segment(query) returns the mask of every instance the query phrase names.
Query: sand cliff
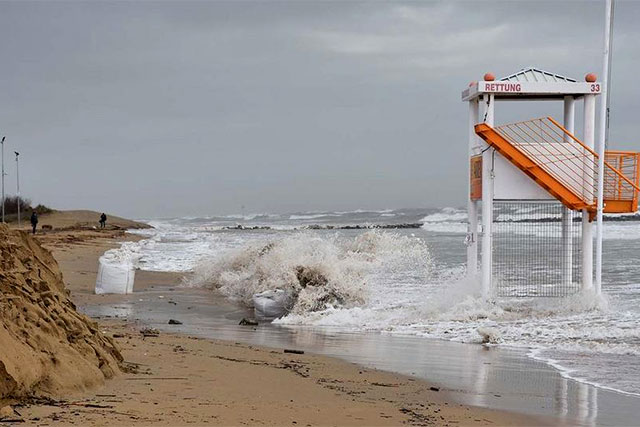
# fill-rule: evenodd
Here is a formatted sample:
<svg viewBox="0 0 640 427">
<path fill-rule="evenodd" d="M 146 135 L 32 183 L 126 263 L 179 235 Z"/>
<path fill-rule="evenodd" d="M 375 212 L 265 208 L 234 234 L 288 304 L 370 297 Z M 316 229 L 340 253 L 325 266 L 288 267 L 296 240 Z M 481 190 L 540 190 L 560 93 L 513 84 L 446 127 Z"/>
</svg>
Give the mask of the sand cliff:
<svg viewBox="0 0 640 427">
<path fill-rule="evenodd" d="M 102 383 L 104 379 L 113 377 L 118 371 L 118 363 L 123 359 L 112 339 L 103 335 L 98 329 L 97 324 L 77 311 L 66 290 L 58 264 L 49 251 L 45 249 L 27 233 L 8 229 L 6 225 L 0 224 L 0 399 L 21 398 L 28 396 L 56 396 L 75 391 L 80 391 Z"/>
</svg>

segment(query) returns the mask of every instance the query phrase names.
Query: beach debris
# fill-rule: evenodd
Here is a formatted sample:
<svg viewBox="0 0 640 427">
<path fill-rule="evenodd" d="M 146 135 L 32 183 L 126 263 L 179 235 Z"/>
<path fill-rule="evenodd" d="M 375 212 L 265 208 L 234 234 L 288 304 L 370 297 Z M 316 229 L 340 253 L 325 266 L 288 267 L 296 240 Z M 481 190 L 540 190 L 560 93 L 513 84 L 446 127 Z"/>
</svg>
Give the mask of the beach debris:
<svg viewBox="0 0 640 427">
<path fill-rule="evenodd" d="M 284 362 L 277 366 L 278 368 L 283 369 L 287 369 L 292 371 L 298 375 L 304 378 L 309 378 L 309 368 L 304 365 L 293 360 L 289 362 Z"/>
<path fill-rule="evenodd" d="M 242 319 L 239 323 L 239 325 L 246 326 L 257 326 L 258 324 L 258 322 L 253 319 L 242 318 Z"/>
<path fill-rule="evenodd" d="M 440 390 L 440 388 L 438 387 L 432 386 L 431 385 L 430 390 L 433 391 L 439 392 Z"/>
<path fill-rule="evenodd" d="M 410 417 L 409 423 L 413 425 L 433 425 L 433 421 L 430 417 L 419 412 L 415 410 L 409 408 L 401 407 L 400 412 Z M 434 411 L 437 412 L 439 411 Z"/>
<path fill-rule="evenodd" d="M 20 413 L 10 406 L 8 405 L 0 408 L 0 423 L 23 423 L 24 419 Z"/>
<path fill-rule="evenodd" d="M 179 325 L 184 324 L 181 321 L 173 319 L 169 319 L 168 324 L 173 325 Z"/>
<path fill-rule="evenodd" d="M 74 406 L 79 406 L 89 408 L 109 409 L 115 407 L 112 405 L 106 405 L 94 403 L 74 402 L 69 402 L 65 405 Z"/>
<path fill-rule="evenodd" d="M 381 387 L 399 387 L 400 385 L 401 384 L 392 383 L 388 383 L 372 382 L 371 385 Z"/>
<path fill-rule="evenodd" d="M 292 349 L 284 349 L 284 353 L 299 354 L 304 354 L 304 351 L 300 350 Z"/>
<path fill-rule="evenodd" d="M 7 423 L 21 423 L 25 421 L 18 412 L 14 410 L 15 409 L 8 405 L 0 408 L 0 422 Z"/>
<path fill-rule="evenodd" d="M 144 328 L 140 330 L 140 332 L 143 336 L 144 337 L 157 337 L 159 336 L 159 332 L 157 329 L 151 328 Z"/>
<path fill-rule="evenodd" d="M 133 362 L 123 361 L 121 362 L 120 363 L 120 368 L 122 372 L 134 374 L 144 373 L 146 372 L 141 372 L 141 368 L 140 364 Z"/>
</svg>

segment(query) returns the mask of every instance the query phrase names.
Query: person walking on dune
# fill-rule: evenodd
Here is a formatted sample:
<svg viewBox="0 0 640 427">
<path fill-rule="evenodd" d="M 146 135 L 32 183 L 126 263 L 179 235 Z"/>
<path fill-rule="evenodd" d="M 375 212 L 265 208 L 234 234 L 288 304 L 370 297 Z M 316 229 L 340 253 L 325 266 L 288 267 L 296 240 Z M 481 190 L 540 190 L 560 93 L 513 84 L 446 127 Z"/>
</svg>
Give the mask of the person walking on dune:
<svg viewBox="0 0 640 427">
<path fill-rule="evenodd" d="M 102 213 L 100 217 L 99 224 L 100 222 L 100 228 L 105 228 L 107 219 L 107 217 L 105 213 Z"/>
<path fill-rule="evenodd" d="M 31 216 L 30 220 L 32 227 L 33 233 L 35 235 L 38 222 L 38 216 L 35 210 L 33 210 Z"/>
</svg>

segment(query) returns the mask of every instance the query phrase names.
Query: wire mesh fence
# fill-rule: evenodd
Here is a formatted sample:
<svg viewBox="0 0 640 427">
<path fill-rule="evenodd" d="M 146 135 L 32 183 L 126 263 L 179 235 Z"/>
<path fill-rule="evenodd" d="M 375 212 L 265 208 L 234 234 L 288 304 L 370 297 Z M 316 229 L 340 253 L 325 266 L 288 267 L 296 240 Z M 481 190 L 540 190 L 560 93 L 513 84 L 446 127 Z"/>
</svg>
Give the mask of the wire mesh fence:
<svg viewBox="0 0 640 427">
<path fill-rule="evenodd" d="M 496 296 L 505 297 L 559 297 L 571 295 L 579 291 L 582 275 L 581 234 L 581 214 L 567 209 L 560 202 L 546 201 L 494 201 L 493 248 L 492 260 L 493 268 L 493 291 Z"/>
</svg>

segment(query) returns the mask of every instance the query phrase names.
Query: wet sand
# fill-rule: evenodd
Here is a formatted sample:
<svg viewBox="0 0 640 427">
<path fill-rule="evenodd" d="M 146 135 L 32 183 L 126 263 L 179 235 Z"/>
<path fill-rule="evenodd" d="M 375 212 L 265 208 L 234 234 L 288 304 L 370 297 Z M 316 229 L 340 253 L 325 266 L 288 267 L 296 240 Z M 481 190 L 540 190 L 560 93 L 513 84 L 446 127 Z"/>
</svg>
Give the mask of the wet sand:
<svg viewBox="0 0 640 427">
<path fill-rule="evenodd" d="M 209 340 L 161 332 L 158 337 L 142 337 L 138 326 L 123 320 L 104 322 L 102 326 L 116 337 L 132 370 L 110 381 L 93 393 L 43 405 L 32 406 L 19 411 L 24 417 L 42 423 L 93 425 L 184 425 L 188 424 L 249 425 L 261 424 L 274 425 L 539 425 L 541 420 L 502 412 L 470 407 L 453 403 L 444 393 L 431 389 L 427 383 L 401 375 L 364 368 L 332 358 L 307 354 L 289 354 L 280 349 L 265 348 L 227 341 Z"/>
<path fill-rule="evenodd" d="M 115 231 L 105 232 L 83 231 L 69 234 L 56 233 L 40 236 L 41 241 L 52 250 L 59 262 L 67 284 L 80 308 L 99 317 L 100 328 L 118 342 L 125 358 L 126 371 L 92 392 L 73 396 L 60 396 L 16 408 L 26 423 L 41 425 L 169 425 L 204 424 L 239 425 L 243 424 L 294 425 L 556 425 L 556 419 L 474 407 L 457 403 L 450 393 L 429 382 L 401 374 L 385 372 L 324 355 L 285 353 L 284 341 L 269 340 L 276 336 L 267 331 L 284 330 L 274 327 L 237 326 L 237 320 L 245 311 L 208 291 L 178 288 L 179 275 L 143 272 L 137 273 L 135 293 L 131 295 L 93 295 L 98 255 L 129 237 Z M 196 319 L 210 314 L 212 320 L 228 326 L 209 330 L 198 328 L 186 314 L 191 312 Z M 145 336 L 139 332 L 150 325 L 149 315 L 162 317 L 155 320 L 163 327 L 157 336 Z M 247 336 L 264 338 L 263 346 L 242 342 Z M 182 325 L 167 325 L 168 317 L 186 320 Z M 224 334 L 234 329 L 248 335 L 236 334 L 236 339 Z M 285 341 L 296 345 L 303 342 Z"/>
<path fill-rule="evenodd" d="M 437 386 L 448 401 L 472 406 L 512 411 L 539 417 L 554 417 L 551 424 L 581 425 L 636 425 L 637 411 L 640 398 L 605 390 L 562 377 L 558 371 L 546 364 L 527 357 L 525 350 L 466 344 L 428 339 L 420 337 L 358 332 L 352 333 L 325 328 L 280 327 L 275 325 L 262 324 L 256 327 L 238 325 L 239 320 L 251 314 L 208 290 L 159 286 L 124 297 L 112 305 L 90 305 L 84 308 L 89 315 L 102 319 L 129 318 L 163 331 L 224 340 L 258 346 L 301 349 L 308 352 L 342 359 L 368 368 L 400 373 L 426 382 L 431 386 Z M 181 320 L 182 325 L 167 325 L 169 318 Z"/>
</svg>

